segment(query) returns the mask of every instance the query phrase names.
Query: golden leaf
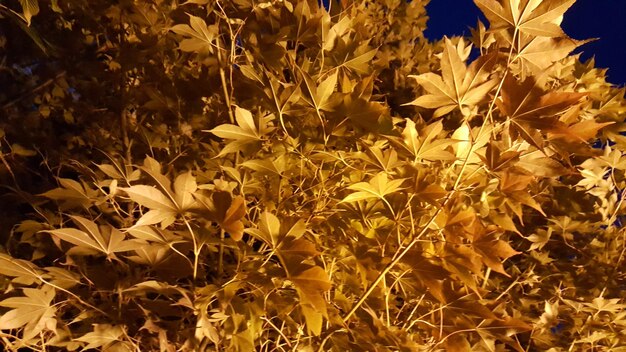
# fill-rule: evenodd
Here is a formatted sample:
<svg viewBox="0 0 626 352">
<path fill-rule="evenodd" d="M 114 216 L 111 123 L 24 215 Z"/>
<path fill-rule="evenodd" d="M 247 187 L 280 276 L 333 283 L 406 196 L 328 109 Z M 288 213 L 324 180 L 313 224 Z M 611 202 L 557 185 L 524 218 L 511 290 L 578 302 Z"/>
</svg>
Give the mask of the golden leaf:
<svg viewBox="0 0 626 352">
<path fill-rule="evenodd" d="M 444 115 L 457 108 L 466 116 L 470 114 L 470 110 L 481 102 L 497 84 L 497 79 L 489 79 L 491 69 L 495 62 L 495 56 L 491 55 L 482 56 L 473 62 L 468 68 L 462 60 L 457 49 L 447 37 L 443 53 L 440 61 L 442 76 L 437 75 L 431 72 L 417 76 L 411 75 L 429 94 L 423 95 L 404 105 L 414 105 L 430 109 L 436 109 L 432 117 L 436 118 Z"/>
</svg>

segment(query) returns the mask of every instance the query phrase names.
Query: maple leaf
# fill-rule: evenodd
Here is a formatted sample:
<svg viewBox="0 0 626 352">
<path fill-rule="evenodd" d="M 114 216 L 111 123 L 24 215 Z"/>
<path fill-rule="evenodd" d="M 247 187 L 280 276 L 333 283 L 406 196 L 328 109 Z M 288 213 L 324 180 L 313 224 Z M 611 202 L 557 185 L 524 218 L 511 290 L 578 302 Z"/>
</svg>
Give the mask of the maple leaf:
<svg viewBox="0 0 626 352">
<path fill-rule="evenodd" d="M 332 26 L 328 32 L 322 30 L 322 36 L 326 37 L 324 41 L 324 50 L 329 52 L 329 60 L 334 67 L 338 67 L 345 71 L 351 71 L 360 74 L 368 74 L 372 69 L 371 63 L 379 50 L 376 48 L 371 48 L 368 44 L 368 40 L 358 43 L 349 39 L 348 37 L 351 31 L 351 19 L 347 16 L 343 16 L 341 20 Z"/>
<path fill-rule="evenodd" d="M 284 158 L 279 157 L 275 161 L 269 158 L 261 159 L 256 159 L 248 160 L 240 164 L 240 165 L 248 168 L 261 174 L 272 174 L 280 176 L 284 169 Z"/>
<path fill-rule="evenodd" d="M 444 287 L 443 282 L 447 279 L 449 279 L 449 272 L 442 267 L 441 261 L 436 258 L 428 259 L 421 253 L 417 251 L 413 251 L 410 255 L 405 256 L 402 261 L 409 266 L 417 279 L 419 281 L 423 284 L 436 299 L 443 303 L 447 303 L 446 295 L 444 292 Z"/>
<path fill-rule="evenodd" d="M 176 204 L 169 198 L 156 188 L 148 185 L 138 185 L 127 188 L 120 188 L 127 193 L 131 200 L 149 209 L 134 225 L 137 226 L 150 225 L 160 223 L 163 228 L 164 228 L 172 224 L 176 218 L 177 212 Z"/>
<path fill-rule="evenodd" d="M 3 314 L 0 318 L 0 330 L 5 330 L 16 329 L 26 325 L 27 336 L 37 336 L 45 327 L 54 330 L 56 307 L 51 304 L 57 292 L 51 286 L 44 286 L 40 289 L 30 288 L 21 289 L 25 296 L 11 297 L 0 301 L 0 306 L 4 307 L 15 308 Z M 26 335 L 22 338 L 28 338 Z"/>
<path fill-rule="evenodd" d="M 474 0 L 475 3 L 488 19 L 492 30 L 496 30 L 506 28 L 511 28 L 516 29 L 521 33 L 537 36 L 556 37 L 565 36 L 560 25 L 564 12 L 574 4 L 576 0 L 551 0 L 547 1 L 527 0 L 503 0 L 499 2 L 495 0 Z"/>
<path fill-rule="evenodd" d="M 481 256 L 483 263 L 493 270 L 504 275 L 509 276 L 505 271 L 503 266 L 502 261 L 521 253 L 514 250 L 507 242 L 500 239 L 499 234 L 495 229 L 485 228 L 476 221 L 475 229 L 472 240 L 472 246 L 476 252 Z"/>
<path fill-rule="evenodd" d="M 225 145 L 218 156 L 224 155 L 240 151 L 244 146 L 261 140 L 262 135 L 270 131 L 268 128 L 263 128 L 262 124 L 258 129 L 250 111 L 239 107 L 235 105 L 235 117 L 237 125 L 227 124 L 220 125 L 210 130 L 203 130 L 203 132 L 209 132 L 221 138 L 233 140 Z"/>
<path fill-rule="evenodd" d="M 497 84 L 497 79 L 489 79 L 491 69 L 495 62 L 495 56 L 491 55 L 481 56 L 467 68 L 461 57 L 458 50 L 447 37 L 440 62 L 442 75 L 440 76 L 431 72 L 416 76 L 411 75 L 429 94 L 423 95 L 404 105 L 414 105 L 430 109 L 436 109 L 432 116 L 436 118 L 444 115 L 457 108 L 467 117 L 470 113 L 471 108 L 479 104 Z"/>
<path fill-rule="evenodd" d="M 405 179 L 398 179 L 389 181 L 385 172 L 380 172 L 368 182 L 361 182 L 348 186 L 348 189 L 358 191 L 345 197 L 341 202 L 354 202 L 362 200 L 374 198 L 383 200 L 386 195 L 390 194 L 402 189 L 401 186 Z"/>
<path fill-rule="evenodd" d="M 389 130 L 390 125 L 388 115 L 389 115 L 388 108 L 385 104 L 360 97 L 356 91 L 351 94 L 345 95 L 342 103 L 338 105 L 334 113 L 335 116 L 339 116 L 343 119 L 335 127 L 333 134 L 340 135 L 338 130 L 340 126 L 345 128 L 346 126 L 351 124 L 372 132 L 380 133 Z"/>
<path fill-rule="evenodd" d="M 208 26 L 202 18 L 195 16 L 189 14 L 190 21 L 190 25 L 184 24 L 179 24 L 170 28 L 170 30 L 178 34 L 183 35 L 187 39 L 182 40 L 179 45 L 180 49 L 187 52 L 197 52 L 201 53 L 206 52 L 213 53 L 217 46 L 212 42 L 217 38 L 219 29 L 217 25 L 212 25 Z"/>
<path fill-rule="evenodd" d="M 401 164 L 398 159 L 398 153 L 392 148 L 387 149 L 383 150 L 378 146 L 373 146 L 366 149 L 366 154 L 362 154 L 358 155 L 359 158 L 377 168 L 381 169 L 382 171 L 389 172 Z"/>
<path fill-rule="evenodd" d="M 546 215 L 539 204 L 530 194 L 526 189 L 533 178 L 532 176 L 522 174 L 506 170 L 508 171 L 502 172 L 500 183 L 500 191 L 508 196 L 507 202 L 510 204 L 516 202 L 526 205 L 533 208 L 545 216 Z M 521 221 L 521 214 L 518 215 Z"/>
<path fill-rule="evenodd" d="M 324 80 L 318 85 L 315 94 L 315 106 L 320 110 L 330 110 L 332 107 L 330 98 L 336 87 L 338 75 L 338 71 L 331 74 Z"/>
<path fill-rule="evenodd" d="M 303 260 L 312 257 L 314 257 L 320 254 L 320 252 L 318 252 L 314 243 L 308 240 L 301 238 L 295 240 L 289 237 L 287 237 L 281 244 L 278 252 L 280 256 L 287 257 L 299 257 Z"/>
<path fill-rule="evenodd" d="M 194 195 L 198 187 L 194 176 L 189 172 L 178 175 L 174 181 L 173 188 L 169 178 L 161 173 L 161 165 L 152 158 L 146 158 L 144 165 L 141 169 L 150 176 L 158 184 L 158 188 L 146 185 L 137 185 L 120 189 L 128 194 L 129 198 L 133 201 L 150 210 L 144 214 L 133 226 L 141 226 L 161 223 L 161 227 L 165 228 L 173 223 L 178 215 L 198 207 Z"/>
<path fill-rule="evenodd" d="M 262 240 L 274 248 L 277 246 L 280 241 L 280 220 L 273 214 L 265 210 L 260 216 L 259 228 L 255 229 L 251 228 L 246 230 L 246 232 Z"/>
<path fill-rule="evenodd" d="M 244 231 L 244 225 L 241 219 L 247 214 L 245 200 L 242 196 L 233 196 L 230 192 L 224 191 L 217 191 L 212 194 L 210 199 L 206 199 L 200 195 L 196 198 L 205 208 L 208 212 L 209 217 L 214 221 L 218 223 L 222 229 L 230 235 L 234 240 L 238 241 L 242 238 Z"/>
<path fill-rule="evenodd" d="M 49 281 L 53 285 L 60 287 L 64 289 L 68 289 L 81 284 L 81 279 L 80 275 L 74 272 L 64 269 L 56 267 L 46 267 L 45 269 L 47 272 L 45 276 Z"/>
<path fill-rule="evenodd" d="M 84 183 L 80 183 L 74 180 L 65 178 L 58 178 L 57 180 L 61 187 L 53 189 L 41 194 L 41 195 L 54 200 L 59 200 L 68 208 L 80 206 L 87 208 L 92 205 L 91 204 L 96 192 Z"/>
<path fill-rule="evenodd" d="M 299 260 L 288 265 L 288 279 L 293 282 L 298 290 L 298 292 L 303 304 L 310 304 L 316 311 L 325 315 L 327 311 L 326 302 L 323 293 L 327 291 L 332 287 L 332 283 L 328 280 L 328 276 L 322 267 L 303 264 L 295 264 L 301 261 Z"/>
<path fill-rule="evenodd" d="M 519 159 L 520 153 L 516 151 L 510 150 L 505 151 L 507 152 L 502 152 L 498 144 L 494 142 L 490 142 L 487 146 L 485 152 L 485 156 L 479 155 L 480 158 L 491 171 L 499 171 L 506 168 L 511 164 L 515 164 Z"/>
<path fill-rule="evenodd" d="M 356 49 L 354 52 L 354 57 L 346 60 L 339 64 L 339 67 L 345 67 L 356 72 L 360 74 L 368 74 L 371 70 L 371 62 L 378 52 L 378 48 L 371 49 L 365 44 Z"/>
<path fill-rule="evenodd" d="M 439 185 L 435 184 L 428 184 L 424 182 L 420 182 L 416 187 L 415 192 L 417 198 L 421 200 L 436 206 L 440 206 L 440 199 L 444 198 L 448 194 L 444 188 Z"/>
<path fill-rule="evenodd" d="M 69 228 L 65 228 L 45 231 L 63 240 L 76 246 L 67 251 L 67 254 L 86 255 L 101 253 L 110 256 L 118 252 L 124 252 L 133 250 L 137 248 L 138 243 L 133 240 L 125 240 L 125 234 L 109 225 L 105 225 L 99 226 L 91 220 L 78 216 L 70 216 L 81 229 Z"/>
<path fill-rule="evenodd" d="M 527 0 L 504 0 L 499 2 L 495 0 L 474 0 L 475 4 L 479 7 L 489 20 L 491 26 L 490 30 L 498 33 L 503 43 L 514 49 L 514 56 L 512 61 L 522 65 L 522 71 L 532 74 L 539 73 L 558 61 L 564 58 L 576 48 L 589 41 L 579 41 L 569 38 L 560 27 L 564 13 L 576 0 L 553 0 L 549 1 Z"/>
<path fill-rule="evenodd" d="M 9 255 L 4 253 L 0 253 L 0 275 L 11 277 L 13 277 L 12 281 L 19 284 L 30 285 L 36 282 L 40 282 L 42 273 L 40 268 L 28 261 L 14 258 Z"/>
<path fill-rule="evenodd" d="M 510 119 L 513 136 L 520 136 L 529 143 L 539 149 L 543 149 L 543 137 L 537 133 L 540 130 L 545 132 L 557 129 L 563 129 L 567 126 L 560 121 L 557 115 L 578 102 L 587 93 L 544 92 L 537 84 L 535 79 L 531 77 L 519 82 L 513 76 L 507 76 L 504 81 L 500 97 L 496 101 L 500 111 Z"/>
<path fill-rule="evenodd" d="M 94 324 L 94 330 L 86 334 L 75 339 L 75 340 L 87 343 L 87 344 L 84 348 L 85 350 L 99 348 L 97 347 L 109 346 L 119 341 L 119 339 L 124 333 L 124 329 L 119 325 L 115 326 L 108 324 Z M 124 346 L 117 346 L 121 349 Z"/>
<path fill-rule="evenodd" d="M 324 295 L 332 286 L 332 284 L 323 268 L 316 265 L 307 264 L 303 262 L 303 257 L 299 255 L 291 255 L 281 260 L 285 265 L 285 270 L 287 274 L 287 279 L 293 283 L 300 299 L 299 306 L 306 321 L 309 332 L 313 334 L 319 335 L 321 331 L 321 322 L 324 316 L 328 318 L 327 304 Z M 306 244 L 303 248 L 309 248 L 304 251 L 310 253 L 310 245 Z"/>
<path fill-rule="evenodd" d="M 550 37 L 533 37 L 531 38 L 525 38 L 519 41 L 519 45 L 515 45 L 516 51 L 512 61 L 521 63 L 523 71 L 534 75 L 539 74 L 556 62 L 563 59 L 578 47 L 592 40 L 575 40 L 568 37 L 548 38 Z"/>
<path fill-rule="evenodd" d="M 481 256 L 474 250 L 465 245 L 454 244 L 448 241 L 444 246 L 443 256 L 442 256 L 444 268 L 452 274 L 456 275 L 461 282 L 462 282 L 475 292 L 478 292 L 478 288 L 475 275 L 482 276 L 481 270 L 483 261 Z"/>
<path fill-rule="evenodd" d="M 306 225 L 304 221 L 300 219 L 294 223 L 293 220 L 285 219 L 281 222 L 277 216 L 265 210 L 260 216 L 260 220 L 258 229 L 251 228 L 246 230 L 246 232 L 263 241 L 269 245 L 274 249 L 280 247 L 283 252 L 290 254 L 299 254 L 306 255 L 316 253 L 314 245 L 308 241 L 299 238 L 303 236 L 306 230 Z M 282 242 L 287 239 L 286 243 Z M 309 245 L 313 245 L 312 249 Z"/>
<path fill-rule="evenodd" d="M 550 135 L 556 138 L 561 138 L 568 142 L 575 143 L 587 143 L 591 139 L 595 138 L 599 130 L 607 126 L 614 124 L 616 122 L 608 122 L 600 123 L 593 120 L 584 120 L 565 127 L 563 126 L 558 126 L 558 127 L 549 131 Z"/>
<path fill-rule="evenodd" d="M 617 314 L 619 312 L 623 312 L 626 308 L 626 304 L 619 303 L 623 300 L 616 298 L 610 299 L 606 299 L 601 296 L 593 299 L 591 303 L 585 302 L 584 305 L 590 308 L 596 315 L 602 312 L 608 312 L 613 314 Z"/>
<path fill-rule="evenodd" d="M 443 129 L 443 125 L 441 121 L 437 121 L 424 127 L 418 132 L 415 122 L 406 118 L 406 125 L 401 134 L 403 138 L 399 145 L 411 153 L 414 157 L 414 162 L 425 160 L 433 161 L 438 160 L 455 160 L 455 155 L 445 149 L 456 142 L 450 139 L 438 138 Z"/>
<path fill-rule="evenodd" d="M 588 93 L 564 92 L 544 92 L 537 84 L 534 78 L 528 78 L 519 83 L 515 78 L 509 75 L 505 79 L 502 90 L 501 98 L 497 100 L 502 111 L 512 119 L 523 120 L 530 122 L 537 119 L 548 116 L 552 116 L 564 110 L 580 100 L 583 97 Z"/>
</svg>

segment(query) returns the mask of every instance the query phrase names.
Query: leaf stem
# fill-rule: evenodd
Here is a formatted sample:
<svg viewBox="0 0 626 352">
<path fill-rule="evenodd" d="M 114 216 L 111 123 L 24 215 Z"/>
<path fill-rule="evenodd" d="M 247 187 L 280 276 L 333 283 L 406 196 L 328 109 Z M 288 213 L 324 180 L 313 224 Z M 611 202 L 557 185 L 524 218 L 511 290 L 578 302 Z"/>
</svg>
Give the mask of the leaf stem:
<svg viewBox="0 0 626 352">
<path fill-rule="evenodd" d="M 202 248 L 198 246 L 197 239 L 186 217 L 184 216 L 183 215 L 183 219 L 190 233 L 192 239 L 193 245 L 194 256 L 193 267 L 193 280 L 195 281 L 197 277 L 198 268 L 199 256 L 201 249 Z"/>
</svg>

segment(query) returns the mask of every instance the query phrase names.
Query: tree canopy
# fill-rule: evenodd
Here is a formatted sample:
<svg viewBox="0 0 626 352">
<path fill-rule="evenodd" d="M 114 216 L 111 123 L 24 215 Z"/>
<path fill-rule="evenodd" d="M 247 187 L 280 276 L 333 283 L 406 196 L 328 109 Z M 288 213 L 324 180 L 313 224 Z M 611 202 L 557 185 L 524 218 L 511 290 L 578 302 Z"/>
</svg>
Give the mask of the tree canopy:
<svg viewBox="0 0 626 352">
<path fill-rule="evenodd" d="M 340 0 L 323 6 L 316 0 L 140 0 L 108 1 L 9 0 L 0 2 L 0 206 L 0 279 L 0 337 L 7 350 L 206 351 L 530 351 L 623 351 L 626 345 L 626 230 L 623 225 L 626 157 L 624 88 L 613 87 L 592 61 L 583 62 L 572 51 L 588 41 L 570 38 L 559 25 L 574 0 L 473 0 L 489 22 L 477 24 L 470 38 L 453 37 L 430 43 L 423 35 L 427 19 L 424 0 Z"/>
</svg>

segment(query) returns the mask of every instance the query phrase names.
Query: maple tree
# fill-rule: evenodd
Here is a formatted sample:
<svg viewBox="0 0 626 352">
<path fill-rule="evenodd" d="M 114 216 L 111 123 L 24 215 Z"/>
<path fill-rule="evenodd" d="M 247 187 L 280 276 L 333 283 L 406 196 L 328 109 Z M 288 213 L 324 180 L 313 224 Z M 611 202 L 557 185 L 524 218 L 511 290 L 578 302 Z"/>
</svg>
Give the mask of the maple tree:
<svg viewBox="0 0 626 352">
<path fill-rule="evenodd" d="M 570 39 L 559 24 L 574 0 L 474 0 L 490 23 L 478 23 L 470 38 L 453 37 L 430 43 L 424 36 L 427 1 L 333 0 L 326 9 L 315 0 L 187 0 L 65 2 L 20 0 L 0 3 L 0 184 L 0 239 L 0 338 L 6 350 L 277 351 L 522 351 L 623 350 L 626 345 L 626 231 L 625 226 L 626 150 L 624 89 L 607 84 L 604 72 L 571 52 L 587 41 Z"/>
</svg>

